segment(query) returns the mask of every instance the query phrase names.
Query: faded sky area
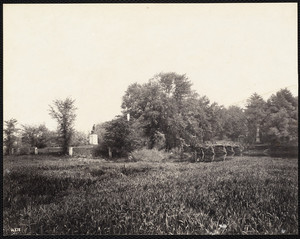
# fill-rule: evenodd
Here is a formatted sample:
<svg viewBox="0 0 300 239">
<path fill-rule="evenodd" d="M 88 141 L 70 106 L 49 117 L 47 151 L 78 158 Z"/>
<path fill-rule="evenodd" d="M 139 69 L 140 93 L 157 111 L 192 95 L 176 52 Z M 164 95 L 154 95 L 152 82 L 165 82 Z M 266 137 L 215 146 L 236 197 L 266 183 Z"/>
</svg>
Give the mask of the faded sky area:
<svg viewBox="0 0 300 239">
<path fill-rule="evenodd" d="M 187 75 L 193 84 L 192 88 L 202 95 L 206 95 L 209 99 L 227 107 L 233 104 L 242 106 L 250 95 L 256 92 L 266 99 L 281 88 L 287 87 L 294 95 L 298 95 L 297 42 L 297 3 L 269 3 L 245 4 L 236 4 L 53 4 L 3 4 L 4 50 L 4 70 L 3 93 L 4 121 L 15 117 L 20 124 L 36 124 L 45 123 L 48 128 L 55 129 L 57 124 L 48 114 L 49 105 L 56 99 L 71 97 L 76 100 L 77 112 L 76 129 L 86 132 L 92 130 L 92 125 L 113 119 L 121 110 L 122 97 L 129 85 L 135 82 L 144 83 L 156 74 L 162 72 L 174 72 Z"/>
</svg>

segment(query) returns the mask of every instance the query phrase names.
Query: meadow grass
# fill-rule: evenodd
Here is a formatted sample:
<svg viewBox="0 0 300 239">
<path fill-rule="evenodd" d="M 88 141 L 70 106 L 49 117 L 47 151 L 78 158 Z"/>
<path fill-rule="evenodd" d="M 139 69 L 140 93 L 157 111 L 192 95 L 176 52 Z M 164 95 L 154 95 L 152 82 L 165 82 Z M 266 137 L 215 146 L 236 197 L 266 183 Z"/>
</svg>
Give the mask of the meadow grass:
<svg viewBox="0 0 300 239">
<path fill-rule="evenodd" d="M 4 157 L 3 168 L 3 219 L 4 235 L 11 235 L 11 228 L 20 228 L 20 234 L 36 235 L 41 234 L 175 234 L 298 234 L 298 159 L 287 159 L 264 157 L 234 157 L 230 160 L 209 163 L 171 162 L 149 162 L 145 161 L 120 163 L 96 159 L 87 159 L 47 156 L 11 156 Z"/>
</svg>

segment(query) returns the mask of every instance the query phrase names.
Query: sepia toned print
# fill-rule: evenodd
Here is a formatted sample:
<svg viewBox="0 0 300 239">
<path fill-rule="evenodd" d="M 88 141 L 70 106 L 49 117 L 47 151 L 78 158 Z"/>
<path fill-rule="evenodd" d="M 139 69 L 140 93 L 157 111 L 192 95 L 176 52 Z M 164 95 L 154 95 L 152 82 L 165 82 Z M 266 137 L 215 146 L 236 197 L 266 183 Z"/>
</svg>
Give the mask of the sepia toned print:
<svg viewBox="0 0 300 239">
<path fill-rule="evenodd" d="M 298 90 L 297 45 L 297 3 L 230 3 L 224 4 L 3 4 L 4 57 L 3 102 L 3 235 L 255 235 L 270 234 L 275 235 L 298 234 Z"/>
</svg>

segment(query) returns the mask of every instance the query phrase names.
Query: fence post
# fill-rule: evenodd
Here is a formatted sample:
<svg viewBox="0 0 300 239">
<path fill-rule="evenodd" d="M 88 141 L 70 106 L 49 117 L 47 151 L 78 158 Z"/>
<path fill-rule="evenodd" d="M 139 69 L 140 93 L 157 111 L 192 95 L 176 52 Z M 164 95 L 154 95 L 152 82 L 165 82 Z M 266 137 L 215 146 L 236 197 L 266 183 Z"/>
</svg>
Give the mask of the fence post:
<svg viewBox="0 0 300 239">
<path fill-rule="evenodd" d="M 108 147 L 109 154 L 109 158 L 112 158 L 112 152 L 110 147 Z"/>
<path fill-rule="evenodd" d="M 69 156 L 72 156 L 73 154 L 73 147 L 69 147 Z"/>
</svg>

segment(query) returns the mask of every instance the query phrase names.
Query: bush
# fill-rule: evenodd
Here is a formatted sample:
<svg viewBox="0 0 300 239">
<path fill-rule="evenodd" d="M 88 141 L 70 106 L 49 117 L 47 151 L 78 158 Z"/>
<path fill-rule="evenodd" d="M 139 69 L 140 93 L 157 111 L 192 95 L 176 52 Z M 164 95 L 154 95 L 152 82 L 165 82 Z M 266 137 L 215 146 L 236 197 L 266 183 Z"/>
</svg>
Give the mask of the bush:
<svg viewBox="0 0 300 239">
<path fill-rule="evenodd" d="M 130 156 L 132 157 L 134 161 L 142 161 L 157 162 L 161 162 L 166 160 L 167 158 L 168 160 L 168 153 L 164 152 L 165 151 L 160 151 L 156 149 L 142 149 L 140 150 L 136 150 L 132 152 Z"/>
<path fill-rule="evenodd" d="M 84 147 L 73 147 L 73 154 L 74 156 L 85 157 L 93 157 L 94 155 L 94 147 L 92 147 L 89 145 L 88 145 Z"/>
<path fill-rule="evenodd" d="M 97 156 L 104 157 L 105 157 L 105 158 L 109 156 L 108 153 L 108 147 L 104 144 L 102 143 L 100 144 L 95 147 L 94 147 L 93 151 L 93 155 L 97 157 Z"/>
<path fill-rule="evenodd" d="M 155 148 L 159 150 L 160 150 L 164 149 L 166 145 L 166 141 L 165 136 L 164 134 L 158 131 L 156 131 L 154 138 L 154 143 L 153 148 Z"/>
<path fill-rule="evenodd" d="M 19 150 L 19 154 L 22 155 L 29 155 L 31 152 L 31 148 L 29 147 L 21 147 Z"/>
<path fill-rule="evenodd" d="M 115 119 L 109 122 L 107 127 L 105 128 L 106 132 L 104 136 L 104 143 L 106 146 L 111 148 L 113 158 L 127 157 L 129 152 L 130 152 L 135 148 L 132 135 L 133 133 L 129 123 L 123 116 L 117 116 Z"/>
</svg>

